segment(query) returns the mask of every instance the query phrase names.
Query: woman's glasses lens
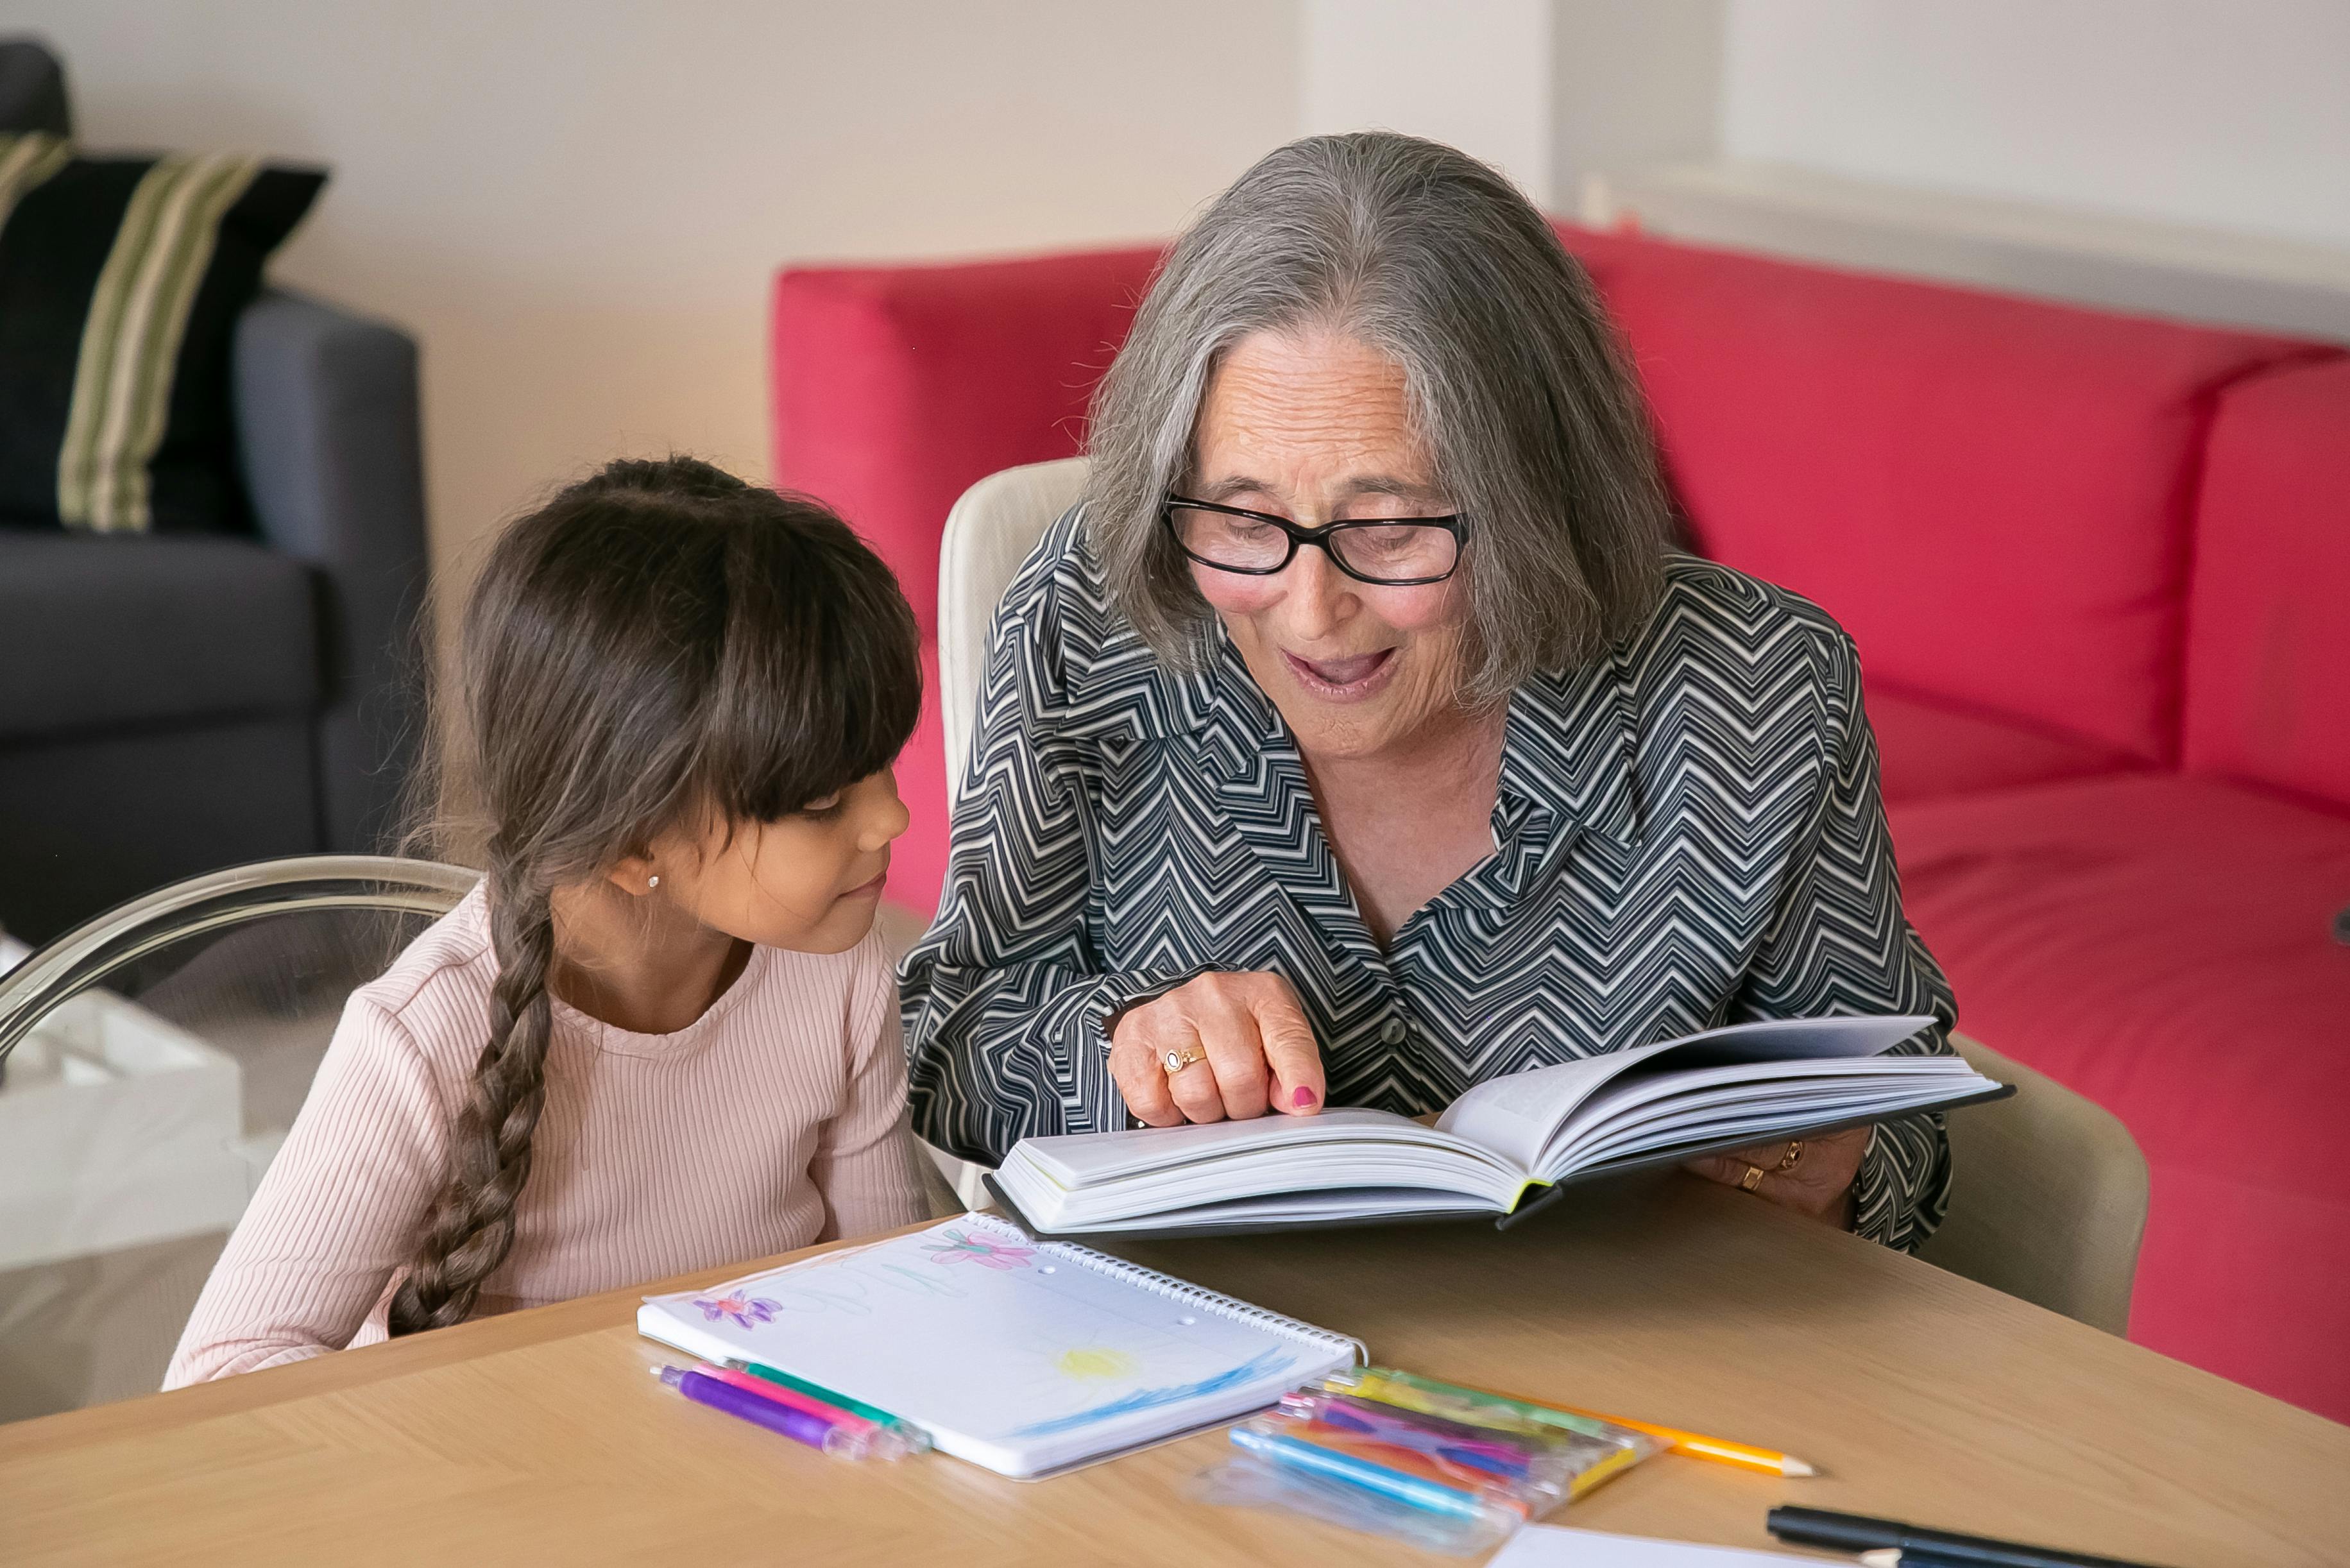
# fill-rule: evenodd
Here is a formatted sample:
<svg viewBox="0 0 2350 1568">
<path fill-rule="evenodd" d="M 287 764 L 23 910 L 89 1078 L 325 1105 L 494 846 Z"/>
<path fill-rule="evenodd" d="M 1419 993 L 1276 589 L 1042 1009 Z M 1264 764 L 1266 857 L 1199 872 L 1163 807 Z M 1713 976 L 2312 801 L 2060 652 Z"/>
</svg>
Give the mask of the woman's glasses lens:
<svg viewBox="0 0 2350 1568">
<path fill-rule="evenodd" d="M 1266 571 L 1280 568 L 1289 553 L 1290 542 L 1284 532 L 1274 524 L 1228 514 L 1174 505 L 1169 509 L 1170 520 L 1185 552 L 1205 563 L 1242 571 Z"/>
<path fill-rule="evenodd" d="M 1334 530 L 1327 537 L 1329 545 L 1347 569 L 1376 581 L 1406 582 L 1443 576 L 1454 568 L 1459 544 L 1451 530 L 1434 525 L 1408 524 L 1367 524 Z"/>
<path fill-rule="evenodd" d="M 1444 577 L 1457 566 L 1459 542 L 1451 529 L 1432 524 L 1365 522 L 1335 527 L 1322 537 L 1344 568 L 1361 577 L 1378 582 L 1410 582 Z M 1188 506 L 1171 505 L 1168 510 L 1169 522 L 1186 554 L 1207 565 L 1242 572 L 1271 572 L 1283 567 L 1291 552 L 1290 535 L 1273 523 Z"/>
</svg>

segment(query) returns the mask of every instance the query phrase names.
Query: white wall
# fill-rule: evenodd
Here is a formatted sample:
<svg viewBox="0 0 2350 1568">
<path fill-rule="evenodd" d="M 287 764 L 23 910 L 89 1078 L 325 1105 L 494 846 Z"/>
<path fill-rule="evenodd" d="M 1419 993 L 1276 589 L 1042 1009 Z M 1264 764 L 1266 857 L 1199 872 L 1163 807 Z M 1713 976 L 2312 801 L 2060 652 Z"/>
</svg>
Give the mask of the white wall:
<svg viewBox="0 0 2350 1568">
<path fill-rule="evenodd" d="M 1555 21 L 1553 199 L 1555 210 L 1572 213 L 1581 205 L 1584 182 L 1591 176 L 1618 175 L 1652 165 L 1712 159 L 1719 151 L 1725 0 L 1556 0 Z"/>
<path fill-rule="evenodd" d="M 1447 142 L 1498 167 L 1537 201 L 1547 205 L 1555 200 L 1553 169 L 1555 142 L 1552 100 L 1555 0 L 1301 0 L 1297 117 L 1300 135 L 1381 128 Z"/>
<path fill-rule="evenodd" d="M 2350 4 L 2328 0 L 1730 0 L 1725 49 L 1721 151 L 1734 159 L 1778 161 L 1864 179 L 2003 196 L 2350 248 Z"/>
<path fill-rule="evenodd" d="M 1450 140 L 1506 169 L 1539 200 L 1567 210 L 1583 169 L 1724 152 L 1895 182 L 2104 207 L 2350 245 L 2350 5 L 2338 0 L 5 0 L 5 26 L 46 33 L 68 58 L 85 139 L 93 144 L 251 148 L 332 164 L 335 179 L 277 265 L 279 277 L 405 323 L 424 340 L 428 452 L 436 546 L 448 561 L 548 483 L 616 452 L 687 448 L 764 473 L 766 455 L 764 334 L 768 275 L 783 261 L 1036 249 L 1167 234 L 1257 155 L 1299 131 L 1381 124 Z"/>
<path fill-rule="evenodd" d="M 333 166 L 332 182 L 275 268 L 279 278 L 405 324 L 423 340 L 427 451 L 436 554 L 447 563 L 551 482 L 621 452 L 699 451 L 756 474 L 765 470 L 764 300 L 771 270 L 786 260 L 1027 249 L 1165 235 L 1260 153 L 1295 133 L 1298 19 L 1287 0 L 903 0 L 847 5 L 838 0 L 6 0 L 5 26 L 46 35 L 67 60 L 82 137 L 89 144 L 253 149 Z"/>
</svg>

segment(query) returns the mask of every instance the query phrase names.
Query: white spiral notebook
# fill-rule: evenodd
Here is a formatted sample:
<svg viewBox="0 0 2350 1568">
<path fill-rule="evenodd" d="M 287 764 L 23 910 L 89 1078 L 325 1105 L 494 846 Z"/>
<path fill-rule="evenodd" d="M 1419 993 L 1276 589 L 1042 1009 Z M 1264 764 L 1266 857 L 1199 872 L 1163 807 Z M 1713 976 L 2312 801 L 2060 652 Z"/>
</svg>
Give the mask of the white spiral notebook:
<svg viewBox="0 0 2350 1568">
<path fill-rule="evenodd" d="M 1035 1241 L 998 1218 L 969 1213 L 918 1232 L 822 1256 L 708 1291 L 648 1297 L 637 1314 L 639 1334 L 708 1361 L 740 1359 L 775 1367 L 881 1409 L 925 1429 L 940 1450 L 1010 1477 L 1030 1480 L 1241 1417 L 1297 1385 L 1368 1359 L 1361 1344 L 1072 1243 Z"/>
</svg>

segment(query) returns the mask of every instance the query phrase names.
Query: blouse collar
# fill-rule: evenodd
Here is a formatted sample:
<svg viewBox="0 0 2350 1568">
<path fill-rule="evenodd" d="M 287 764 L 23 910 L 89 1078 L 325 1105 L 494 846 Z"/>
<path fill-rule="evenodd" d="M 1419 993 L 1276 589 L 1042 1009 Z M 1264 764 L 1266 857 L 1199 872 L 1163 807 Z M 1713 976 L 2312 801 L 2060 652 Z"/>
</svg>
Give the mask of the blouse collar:
<svg viewBox="0 0 2350 1568">
<path fill-rule="evenodd" d="M 1623 649 L 1617 649 L 1578 670 L 1539 670 L 1513 693 L 1509 705 L 1493 825 L 1497 846 L 1538 838 L 1545 846 L 1565 827 L 1629 849 L 1638 846 L 1646 826 L 1637 769 L 1638 694 Z M 1066 727 L 1096 732 L 1122 728 L 1141 739 L 1191 735 L 1210 773 L 1223 783 L 1255 777 L 1267 757 L 1296 757 L 1294 736 L 1220 625 L 1199 669 L 1173 670 L 1157 659 L 1129 626 L 1120 624 L 1094 658 L 1069 672 L 1067 708 L 1053 716 Z"/>
</svg>

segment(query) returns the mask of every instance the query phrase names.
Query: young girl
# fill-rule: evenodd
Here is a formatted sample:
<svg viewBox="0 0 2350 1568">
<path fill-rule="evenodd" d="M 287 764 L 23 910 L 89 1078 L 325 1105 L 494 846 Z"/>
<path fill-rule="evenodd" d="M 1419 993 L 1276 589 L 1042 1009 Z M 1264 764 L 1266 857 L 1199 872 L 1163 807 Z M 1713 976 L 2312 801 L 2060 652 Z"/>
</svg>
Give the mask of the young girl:
<svg viewBox="0 0 2350 1568">
<path fill-rule="evenodd" d="M 816 504 L 750 486 L 701 462 L 617 462 L 508 530 L 492 553 L 463 621 L 461 738 L 490 830 L 484 882 L 350 1001 L 305 1106 L 208 1282 L 168 1372 L 166 1387 L 272 1366 L 341 1347 L 907 1223 L 928 1211 L 904 1120 L 905 1075 L 890 964 L 873 924 L 892 841 L 908 825 L 889 766 L 915 724 L 920 687 L 914 619 L 885 566 Z"/>
</svg>

